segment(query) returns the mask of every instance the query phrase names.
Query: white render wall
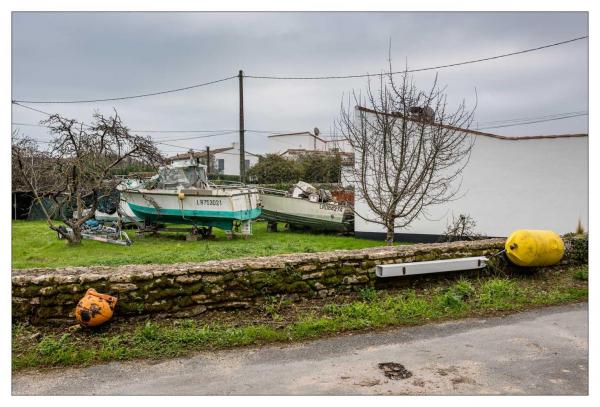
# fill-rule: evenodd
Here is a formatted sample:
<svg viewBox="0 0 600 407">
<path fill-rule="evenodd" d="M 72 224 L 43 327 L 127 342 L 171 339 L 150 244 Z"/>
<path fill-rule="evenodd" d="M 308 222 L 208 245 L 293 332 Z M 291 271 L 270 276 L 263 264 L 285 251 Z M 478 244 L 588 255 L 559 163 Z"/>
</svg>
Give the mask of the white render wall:
<svg viewBox="0 0 600 407">
<path fill-rule="evenodd" d="M 271 137 L 269 137 L 269 150 L 275 152 L 281 153 L 289 149 L 300 149 L 326 151 L 328 144 L 316 138 L 309 134 L 299 134 L 297 135 L 286 135 Z"/>
<path fill-rule="evenodd" d="M 562 234 L 574 231 L 579 218 L 587 231 L 588 214 L 588 137 L 521 140 L 517 141 L 497 139 L 483 136 L 472 136 L 476 137 L 470 161 L 463 173 L 462 190 L 463 196 L 455 201 L 428 209 L 428 219 L 422 217 L 405 229 L 398 229 L 395 233 L 424 234 L 442 234 L 453 215 L 468 214 L 477 222 L 477 232 L 490 236 L 503 237 L 518 229 L 550 229 Z M 364 220 L 356 215 L 355 224 L 355 233 L 368 232 L 384 233 L 384 229 L 379 225 Z M 358 213 L 368 216 L 370 212 L 366 204 L 356 198 L 355 207 Z"/>
<path fill-rule="evenodd" d="M 232 149 L 219 153 L 214 154 L 215 158 L 215 162 L 214 162 L 217 167 L 215 170 L 218 168 L 218 159 L 224 159 L 224 167 L 223 174 L 227 175 L 231 175 L 240 176 L 240 164 L 239 160 L 240 150 L 237 146 Z M 245 154 L 245 160 L 249 160 L 251 167 L 258 162 L 258 157 L 247 152 Z"/>
</svg>

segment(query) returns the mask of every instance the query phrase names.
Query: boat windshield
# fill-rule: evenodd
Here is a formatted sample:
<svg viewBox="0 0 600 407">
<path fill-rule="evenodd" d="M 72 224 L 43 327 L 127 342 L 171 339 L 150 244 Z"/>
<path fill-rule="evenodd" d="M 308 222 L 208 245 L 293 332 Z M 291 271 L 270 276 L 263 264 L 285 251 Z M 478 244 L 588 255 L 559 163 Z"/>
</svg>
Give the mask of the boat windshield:
<svg viewBox="0 0 600 407">
<path fill-rule="evenodd" d="M 163 189 L 168 189 L 180 187 L 189 188 L 196 187 L 194 188 L 207 189 L 208 187 L 208 182 L 206 174 L 205 166 L 201 165 L 179 165 L 174 164 L 166 166 L 160 167 L 158 173 L 158 182 L 157 187 Z"/>
</svg>

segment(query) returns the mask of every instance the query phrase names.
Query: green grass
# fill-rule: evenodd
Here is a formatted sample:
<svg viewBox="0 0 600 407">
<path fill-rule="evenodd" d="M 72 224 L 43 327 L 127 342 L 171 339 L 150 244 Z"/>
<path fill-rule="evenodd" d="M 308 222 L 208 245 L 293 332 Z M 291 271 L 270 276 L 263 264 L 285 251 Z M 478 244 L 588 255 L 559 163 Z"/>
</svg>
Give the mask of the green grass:
<svg viewBox="0 0 600 407">
<path fill-rule="evenodd" d="M 300 232 L 280 231 L 276 233 L 266 233 L 266 222 L 258 222 L 253 225 L 253 235 L 245 239 L 237 237 L 230 241 L 226 240 L 224 234 L 215 229 L 216 239 L 203 241 L 185 241 L 185 233 L 165 233 L 158 237 L 136 238 L 134 229 L 128 232 L 134 243 L 128 247 L 86 240 L 79 246 L 69 247 L 64 240 L 59 240 L 43 221 L 12 221 L 12 268 L 19 268 L 138 264 L 189 262 L 245 257 L 266 256 L 284 253 L 315 252 L 342 249 L 355 249 L 368 247 L 381 246 L 384 242 L 330 234 L 315 234 Z"/>
<path fill-rule="evenodd" d="M 561 304 L 586 300 L 588 293 L 587 283 L 580 280 L 578 276 L 587 266 L 565 269 L 553 269 L 543 270 L 534 275 L 519 275 L 499 278 L 492 276 L 441 282 L 431 286 L 393 291 L 377 291 L 365 289 L 346 302 L 335 303 L 333 299 L 321 306 L 312 306 L 285 319 L 281 316 L 296 305 L 273 298 L 265 304 L 263 319 L 257 322 L 250 317 L 237 316 L 232 323 L 206 322 L 202 319 L 131 322 L 110 325 L 99 331 L 83 330 L 75 333 L 53 330 L 41 332 L 29 326 L 13 325 L 13 352 L 12 365 L 14 370 L 37 367 L 80 365 L 117 360 L 140 358 L 158 359 L 185 355 L 195 351 L 278 342 L 300 341 L 350 331 L 422 324 L 436 321 L 476 316 L 493 315 L 536 307 Z M 240 326 L 238 321 L 247 321 Z"/>
</svg>

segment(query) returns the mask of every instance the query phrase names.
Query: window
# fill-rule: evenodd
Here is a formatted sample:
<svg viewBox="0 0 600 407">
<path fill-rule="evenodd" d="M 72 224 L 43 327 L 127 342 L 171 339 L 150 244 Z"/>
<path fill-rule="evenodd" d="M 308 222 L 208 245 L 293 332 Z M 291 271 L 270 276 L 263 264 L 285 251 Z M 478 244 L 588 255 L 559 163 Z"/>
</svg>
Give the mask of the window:
<svg viewBox="0 0 600 407">
<path fill-rule="evenodd" d="M 245 168 L 247 171 L 250 167 L 250 160 L 245 160 Z"/>
<path fill-rule="evenodd" d="M 224 171 L 224 159 L 217 159 L 217 163 L 218 171 L 220 172 Z"/>
</svg>

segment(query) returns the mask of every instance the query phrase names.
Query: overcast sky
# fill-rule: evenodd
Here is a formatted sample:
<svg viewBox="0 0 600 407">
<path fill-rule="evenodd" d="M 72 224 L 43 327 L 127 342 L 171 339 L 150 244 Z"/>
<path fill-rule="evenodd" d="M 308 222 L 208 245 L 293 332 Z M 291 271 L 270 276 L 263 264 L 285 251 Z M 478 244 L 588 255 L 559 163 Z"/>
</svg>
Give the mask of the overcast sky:
<svg viewBox="0 0 600 407">
<path fill-rule="evenodd" d="M 588 13 L 403 13 L 136 13 L 13 13 L 12 40 L 12 98 L 23 100 L 62 100 L 111 98 L 183 87 L 235 75 L 242 68 L 247 75 L 310 76 L 376 73 L 386 68 L 389 39 L 392 43 L 392 60 L 400 70 L 407 60 L 409 68 L 428 67 L 482 58 L 557 42 L 588 34 Z M 573 43 L 507 58 L 439 70 L 439 82 L 446 86 L 451 108 L 464 98 L 469 105 L 475 103 L 475 87 L 478 95 L 477 123 L 588 110 L 588 40 Z M 94 110 L 109 114 L 116 108 L 127 126 L 136 130 L 217 130 L 238 128 L 238 83 L 237 79 L 186 91 L 132 100 L 84 104 L 29 105 L 48 112 L 56 112 L 83 121 L 89 121 Z M 354 89 L 365 89 L 365 78 L 321 81 L 283 81 L 246 78 L 244 86 L 246 129 L 277 131 L 310 131 L 317 126 L 326 138 L 333 129 L 343 95 Z M 549 122 L 488 130 L 503 135 L 531 135 L 587 132 L 587 116 Z M 166 153 L 228 145 L 239 136 L 231 134 L 209 138 L 171 142 L 182 147 L 160 146 Z M 260 153 L 268 150 L 265 133 L 247 133 L 247 151 Z M 13 122 L 34 124 L 44 117 L 39 114 L 13 105 Z M 50 137 L 44 128 L 29 126 L 12 126 L 35 138 L 45 140 Z M 418 85 L 427 88 L 435 72 L 414 73 Z M 154 139 L 177 139 L 195 134 L 152 134 Z"/>
</svg>

